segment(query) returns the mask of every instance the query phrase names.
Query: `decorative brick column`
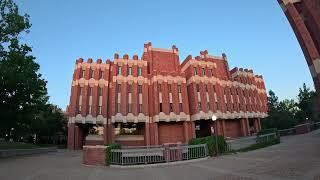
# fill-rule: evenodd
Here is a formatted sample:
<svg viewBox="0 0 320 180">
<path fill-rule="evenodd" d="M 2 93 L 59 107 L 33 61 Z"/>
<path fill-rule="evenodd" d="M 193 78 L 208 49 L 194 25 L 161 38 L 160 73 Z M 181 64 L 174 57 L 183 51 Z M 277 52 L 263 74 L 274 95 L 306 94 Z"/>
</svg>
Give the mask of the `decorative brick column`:
<svg viewBox="0 0 320 180">
<path fill-rule="evenodd" d="M 106 164 L 106 152 L 107 146 L 83 146 L 83 164 L 88 165 L 101 166 L 105 166 L 109 164 Z"/>
</svg>

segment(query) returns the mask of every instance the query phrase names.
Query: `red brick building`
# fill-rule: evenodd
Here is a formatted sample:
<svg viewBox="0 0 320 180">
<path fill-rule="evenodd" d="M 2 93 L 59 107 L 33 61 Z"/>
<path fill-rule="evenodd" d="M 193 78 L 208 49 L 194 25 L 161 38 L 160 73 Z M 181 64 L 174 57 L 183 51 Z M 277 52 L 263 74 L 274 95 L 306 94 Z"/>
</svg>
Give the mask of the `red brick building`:
<svg viewBox="0 0 320 180">
<path fill-rule="evenodd" d="M 178 48 L 174 46 L 170 49 L 153 48 L 150 42 L 144 45 L 144 51 L 140 60 L 136 54 L 131 59 L 127 54 L 120 58 L 118 54 L 114 54 L 114 60 L 103 62 L 99 58 L 95 63 L 91 58 L 84 62 L 82 58 L 77 60 L 74 71 L 71 92 L 70 104 L 67 109 L 69 117 L 68 130 L 68 149 L 81 149 L 83 145 L 101 144 L 115 142 L 125 145 L 154 145 L 179 142 L 184 143 L 193 138 L 211 135 L 210 128 L 216 126 L 218 133 L 228 137 L 249 136 L 261 129 L 260 119 L 267 116 L 267 96 L 262 76 L 254 75 L 252 70 L 235 68 L 230 71 L 226 56 L 218 57 L 209 55 L 207 51 L 202 51 L 199 56 L 194 58 L 190 55 L 180 64 Z M 214 124 L 211 120 L 213 114 L 219 119 Z"/>
<path fill-rule="evenodd" d="M 318 117 L 320 113 L 320 0 L 278 0 L 278 1 L 289 21 L 294 31 L 302 49 L 308 65 L 314 82 L 317 93 L 317 101 L 318 105 L 316 105 L 315 109 L 318 113 Z"/>
</svg>

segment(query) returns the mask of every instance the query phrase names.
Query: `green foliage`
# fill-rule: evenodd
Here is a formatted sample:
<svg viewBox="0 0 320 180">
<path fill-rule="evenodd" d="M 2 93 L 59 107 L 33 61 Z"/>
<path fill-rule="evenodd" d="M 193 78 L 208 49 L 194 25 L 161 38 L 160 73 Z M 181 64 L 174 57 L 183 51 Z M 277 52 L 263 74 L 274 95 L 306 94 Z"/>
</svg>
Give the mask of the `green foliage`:
<svg viewBox="0 0 320 180">
<path fill-rule="evenodd" d="M 269 111 L 268 110 L 269 117 L 268 117 L 262 121 L 262 128 L 266 129 L 270 128 L 285 129 L 291 128 L 298 124 L 304 123 L 307 119 L 312 121 L 316 121 L 314 109 L 315 92 L 310 90 L 310 88 L 307 88 L 305 84 L 303 84 L 303 87 L 299 89 L 299 93 L 297 97 L 297 102 L 292 99 L 290 100 L 286 99 L 282 101 L 279 101 L 278 98 L 273 91 L 269 91 L 268 101 L 268 105 Z"/>
<path fill-rule="evenodd" d="M 107 146 L 106 153 L 106 164 L 109 165 L 111 161 L 112 157 L 112 155 L 111 150 L 114 149 L 121 149 L 121 145 L 116 143 L 113 143 L 105 145 Z"/>
<path fill-rule="evenodd" d="M 210 157 L 211 156 L 213 156 L 217 154 L 216 149 L 216 143 L 215 136 L 207 136 L 209 137 L 205 137 L 192 139 L 188 142 L 189 145 L 206 144 L 207 144 Z M 219 135 L 218 137 L 217 135 L 218 149 L 218 153 L 223 154 L 221 153 L 225 153 L 228 150 L 226 141 L 225 141 L 224 137 Z"/>
<path fill-rule="evenodd" d="M 31 55 L 32 50 L 31 47 L 20 42 L 21 36 L 27 34 L 31 26 L 28 14 L 20 15 L 18 7 L 12 0 L 0 0 L 0 112 L 1 116 L 0 127 L 0 137 L 8 137 L 5 135 L 8 135 L 15 140 L 21 140 L 21 137 L 29 137 L 34 134 L 37 134 L 37 137 L 46 136 L 55 136 L 58 132 L 63 133 L 66 126 L 62 111 L 55 111 L 53 105 L 47 104 L 48 98 L 46 85 L 47 83 L 39 72 L 40 66 L 35 60 L 35 57 Z M 49 143 L 47 141 L 42 143 Z"/>
</svg>

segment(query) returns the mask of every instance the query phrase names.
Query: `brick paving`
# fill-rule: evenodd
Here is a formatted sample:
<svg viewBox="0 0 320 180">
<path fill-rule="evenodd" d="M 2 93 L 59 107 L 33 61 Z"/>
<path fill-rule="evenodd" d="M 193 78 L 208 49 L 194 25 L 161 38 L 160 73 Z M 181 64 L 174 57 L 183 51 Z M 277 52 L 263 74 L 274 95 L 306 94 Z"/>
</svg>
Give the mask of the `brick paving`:
<svg viewBox="0 0 320 180">
<path fill-rule="evenodd" d="M 11 158 L 0 160 L 0 180 L 70 180 L 74 179 L 79 180 L 85 180 L 89 179 L 96 180 L 105 179 L 120 180 L 124 179 L 137 180 L 147 179 L 166 180 L 172 179 L 176 180 L 180 179 L 191 180 L 195 179 L 200 180 L 239 180 L 282 179 L 291 179 L 316 180 L 320 179 L 320 130 L 307 134 L 282 138 L 281 144 L 250 152 L 213 158 L 197 162 L 187 163 L 175 165 L 155 167 L 122 169 L 106 167 L 90 167 L 81 165 L 82 158 L 81 151 L 71 151 L 61 150 L 56 153 L 52 153 L 40 155 Z"/>
</svg>

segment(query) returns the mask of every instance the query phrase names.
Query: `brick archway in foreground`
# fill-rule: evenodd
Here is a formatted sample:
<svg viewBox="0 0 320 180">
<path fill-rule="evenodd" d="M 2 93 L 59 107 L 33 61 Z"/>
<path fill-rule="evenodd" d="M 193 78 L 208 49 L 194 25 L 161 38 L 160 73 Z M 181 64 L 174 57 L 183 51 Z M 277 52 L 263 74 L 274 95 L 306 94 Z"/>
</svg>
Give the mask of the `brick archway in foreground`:
<svg viewBox="0 0 320 180">
<path fill-rule="evenodd" d="M 293 29 L 302 49 L 311 73 L 317 94 L 317 102 L 314 108 L 318 118 L 320 113 L 320 0 L 278 0 L 279 3 L 290 23 Z"/>
</svg>

